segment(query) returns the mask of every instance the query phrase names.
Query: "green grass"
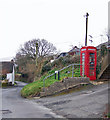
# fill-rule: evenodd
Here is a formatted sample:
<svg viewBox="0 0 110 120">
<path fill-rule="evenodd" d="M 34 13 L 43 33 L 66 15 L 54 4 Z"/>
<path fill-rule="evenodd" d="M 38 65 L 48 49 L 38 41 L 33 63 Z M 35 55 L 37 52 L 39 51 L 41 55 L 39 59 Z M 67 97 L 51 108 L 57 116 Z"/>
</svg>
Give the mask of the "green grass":
<svg viewBox="0 0 110 120">
<path fill-rule="evenodd" d="M 21 95 L 24 97 L 30 97 L 34 96 L 40 92 L 43 88 L 43 79 L 47 76 L 55 72 L 56 70 L 56 68 L 52 70 L 47 73 L 47 75 L 42 76 L 41 79 L 27 85 L 21 90 Z M 60 72 L 60 80 L 58 80 L 58 74 L 56 80 L 54 75 L 46 79 L 45 80 L 45 87 L 48 87 L 54 83 L 62 80 L 65 78 L 70 77 L 72 77 L 72 67 L 70 67 L 61 71 Z M 74 77 L 80 77 L 80 70 L 81 69 L 78 68 L 74 69 Z"/>
<path fill-rule="evenodd" d="M 107 117 L 110 118 L 110 113 L 108 113 Z"/>
</svg>

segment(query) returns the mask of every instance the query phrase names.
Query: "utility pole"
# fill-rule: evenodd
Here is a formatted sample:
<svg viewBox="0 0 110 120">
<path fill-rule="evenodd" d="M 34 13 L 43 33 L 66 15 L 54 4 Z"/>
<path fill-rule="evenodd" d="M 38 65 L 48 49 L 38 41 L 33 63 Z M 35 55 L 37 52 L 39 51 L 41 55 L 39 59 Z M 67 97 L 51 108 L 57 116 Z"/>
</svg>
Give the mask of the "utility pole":
<svg viewBox="0 0 110 120">
<path fill-rule="evenodd" d="M 88 18 L 89 14 L 87 12 L 85 16 L 86 18 L 86 31 L 85 42 L 85 46 L 87 46 L 87 37 L 88 25 Z"/>
</svg>

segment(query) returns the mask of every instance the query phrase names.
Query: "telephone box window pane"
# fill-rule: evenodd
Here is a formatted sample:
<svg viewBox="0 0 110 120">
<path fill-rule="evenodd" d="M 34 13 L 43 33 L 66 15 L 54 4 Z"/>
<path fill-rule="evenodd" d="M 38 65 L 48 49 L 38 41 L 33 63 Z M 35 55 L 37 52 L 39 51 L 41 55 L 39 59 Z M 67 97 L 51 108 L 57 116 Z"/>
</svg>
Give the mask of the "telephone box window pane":
<svg viewBox="0 0 110 120">
<path fill-rule="evenodd" d="M 95 51 L 95 49 L 89 49 L 87 50 L 91 50 Z"/>
<path fill-rule="evenodd" d="M 90 64 L 90 67 L 94 67 L 94 64 Z"/>
<path fill-rule="evenodd" d="M 86 49 L 82 49 L 82 51 L 86 51 Z"/>
<path fill-rule="evenodd" d="M 84 76 L 85 66 L 85 53 L 82 53 L 82 76 Z"/>
<path fill-rule="evenodd" d="M 95 54 L 93 53 L 89 53 L 89 74 L 90 76 L 94 76 L 94 68 L 95 64 L 94 66 L 95 62 Z"/>
<path fill-rule="evenodd" d="M 82 58 L 85 58 L 85 56 L 82 56 Z"/>
</svg>

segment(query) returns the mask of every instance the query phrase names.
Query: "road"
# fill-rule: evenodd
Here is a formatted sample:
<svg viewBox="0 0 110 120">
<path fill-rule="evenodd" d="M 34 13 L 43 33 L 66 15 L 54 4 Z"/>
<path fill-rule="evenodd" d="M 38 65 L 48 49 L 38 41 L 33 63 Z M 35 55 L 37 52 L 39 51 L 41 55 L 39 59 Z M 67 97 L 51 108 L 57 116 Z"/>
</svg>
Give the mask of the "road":
<svg viewBox="0 0 110 120">
<path fill-rule="evenodd" d="M 61 115 L 64 117 L 69 118 L 99 118 L 103 117 L 103 113 L 105 112 L 106 108 L 106 104 L 108 104 L 108 83 L 96 86 L 91 85 L 87 86 L 81 90 L 73 92 L 74 93 L 67 94 L 60 96 L 50 97 L 38 99 L 32 100 L 35 102 L 45 106 L 53 110 L 56 114 Z"/>
<path fill-rule="evenodd" d="M 102 117 L 103 114 L 106 108 L 105 109 L 107 102 L 108 104 L 108 84 L 106 83 L 101 85 L 95 86 L 91 85 L 87 86 L 83 89 L 78 91 L 69 93 L 70 94 L 66 94 L 59 96 L 49 97 L 39 98 L 41 99 L 36 98 L 32 99 L 25 99 L 20 96 L 20 91 L 25 84 L 26 83 L 20 83 L 19 81 L 18 87 L 8 88 L 2 90 L 3 97 L 2 98 L 2 117 L 5 118 L 64 118 L 98 118 Z"/>
<path fill-rule="evenodd" d="M 62 116 L 57 115 L 49 109 L 44 106 L 40 105 L 39 104 L 27 99 L 22 98 L 20 95 L 20 90 L 27 84 L 20 82 L 18 82 L 18 87 L 14 87 L 10 88 L 2 89 L 2 118 L 62 118 Z"/>
</svg>

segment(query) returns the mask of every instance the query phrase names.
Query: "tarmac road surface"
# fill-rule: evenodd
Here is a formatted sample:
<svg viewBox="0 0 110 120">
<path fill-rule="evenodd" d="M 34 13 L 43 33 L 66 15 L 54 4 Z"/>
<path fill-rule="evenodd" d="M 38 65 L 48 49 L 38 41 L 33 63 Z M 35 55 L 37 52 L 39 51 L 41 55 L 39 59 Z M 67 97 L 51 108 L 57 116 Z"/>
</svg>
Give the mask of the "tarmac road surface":
<svg viewBox="0 0 110 120">
<path fill-rule="evenodd" d="M 20 95 L 20 91 L 22 88 L 22 87 L 26 85 L 26 83 L 20 82 L 18 82 L 18 87 L 13 87 L 2 89 L 2 111 L 1 109 L 2 113 L 2 118 L 62 118 L 62 116 L 56 115 L 53 111 L 52 113 L 51 109 L 47 108 L 44 106 L 38 104 L 32 101 L 21 97 Z"/>
<path fill-rule="evenodd" d="M 2 89 L 2 117 L 5 118 L 64 118 L 101 118 L 106 108 L 106 104 L 108 103 L 108 90 L 109 88 L 107 83 L 100 85 L 95 86 L 91 85 L 87 86 L 83 89 L 78 91 L 67 94 L 66 94 L 59 96 L 44 97 L 44 98 L 25 99 L 20 96 L 20 91 L 25 84 L 26 83 L 18 82 L 18 87 L 14 87 L 10 88 Z"/>
<path fill-rule="evenodd" d="M 108 90 L 110 90 L 108 83 L 104 83 L 104 84 L 93 86 L 95 85 L 89 85 L 87 86 L 83 89 L 69 94 L 65 94 L 61 96 L 49 97 L 37 99 L 34 100 L 35 102 L 45 106 L 53 110 L 56 114 L 61 115 L 64 117 L 69 118 L 102 118 L 104 113 L 106 109 L 106 104 L 108 104 Z"/>
</svg>

